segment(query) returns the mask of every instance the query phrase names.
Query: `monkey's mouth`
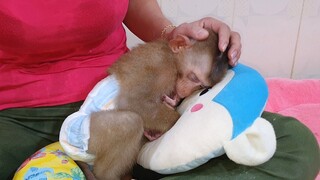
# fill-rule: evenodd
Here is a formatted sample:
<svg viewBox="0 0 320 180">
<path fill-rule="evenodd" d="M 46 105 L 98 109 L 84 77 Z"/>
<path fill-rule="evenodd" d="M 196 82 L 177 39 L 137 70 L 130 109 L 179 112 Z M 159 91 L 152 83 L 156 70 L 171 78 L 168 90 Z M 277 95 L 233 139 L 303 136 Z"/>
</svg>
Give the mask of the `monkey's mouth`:
<svg viewBox="0 0 320 180">
<path fill-rule="evenodd" d="M 175 91 L 173 92 L 172 92 L 168 95 L 164 94 L 162 99 L 163 103 L 169 107 L 169 108 L 174 109 L 179 105 L 181 100 L 180 98 Z"/>
</svg>

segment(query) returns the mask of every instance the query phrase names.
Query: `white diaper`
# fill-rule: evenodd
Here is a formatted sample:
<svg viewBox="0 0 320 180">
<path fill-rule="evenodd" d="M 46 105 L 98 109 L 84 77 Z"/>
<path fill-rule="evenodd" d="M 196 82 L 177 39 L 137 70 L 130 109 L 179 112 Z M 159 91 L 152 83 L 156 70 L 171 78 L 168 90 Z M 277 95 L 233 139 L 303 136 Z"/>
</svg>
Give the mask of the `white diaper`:
<svg viewBox="0 0 320 180">
<path fill-rule="evenodd" d="M 97 111 L 114 109 L 114 98 L 118 95 L 119 86 L 117 81 L 115 77 L 110 75 L 101 81 L 91 90 L 83 104 L 78 111 L 72 114 L 66 118 L 61 128 L 59 140 L 61 145 L 69 157 L 75 160 L 79 160 L 85 162 L 89 164 L 93 164 L 95 156 L 91 154 L 87 153 L 88 147 L 88 141 L 90 137 L 89 126 L 90 128 L 90 114 Z"/>
</svg>

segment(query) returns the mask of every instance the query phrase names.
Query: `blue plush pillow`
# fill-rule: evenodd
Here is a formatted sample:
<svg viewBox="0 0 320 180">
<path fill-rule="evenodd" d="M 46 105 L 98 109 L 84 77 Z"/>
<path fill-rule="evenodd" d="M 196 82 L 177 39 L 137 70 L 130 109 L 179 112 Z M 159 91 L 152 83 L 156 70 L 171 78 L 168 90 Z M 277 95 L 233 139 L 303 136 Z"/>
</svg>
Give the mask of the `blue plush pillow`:
<svg viewBox="0 0 320 180">
<path fill-rule="evenodd" d="M 229 158 L 237 163 L 254 166 L 264 163 L 272 157 L 275 151 L 276 145 L 276 139 L 272 125 L 267 121 L 260 117 L 266 103 L 268 95 L 267 87 L 263 77 L 258 72 L 251 68 L 241 64 L 229 70 L 223 80 L 212 88 L 195 93 L 183 102 L 178 109 L 182 115 L 174 127 L 157 140 L 148 143 L 143 146 L 138 158 L 138 163 L 145 168 L 164 174 L 168 174 L 186 171 L 197 167 L 205 163 L 211 159 L 226 153 Z"/>
</svg>

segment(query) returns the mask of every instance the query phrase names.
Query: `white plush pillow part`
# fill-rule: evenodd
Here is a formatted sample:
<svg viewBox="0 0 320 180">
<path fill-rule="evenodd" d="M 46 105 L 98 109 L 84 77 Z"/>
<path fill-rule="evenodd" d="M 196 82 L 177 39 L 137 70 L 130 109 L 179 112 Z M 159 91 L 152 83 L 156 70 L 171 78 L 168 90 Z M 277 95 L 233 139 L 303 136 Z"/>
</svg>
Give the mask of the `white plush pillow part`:
<svg viewBox="0 0 320 180">
<path fill-rule="evenodd" d="M 276 149 L 276 138 L 273 127 L 270 123 L 263 118 L 259 117 L 255 122 L 254 120 L 254 125 L 251 126 L 236 138 L 230 141 L 225 141 L 224 148 L 228 157 L 238 164 L 243 164 L 253 166 L 258 165 L 265 162 L 270 159 L 273 155 Z"/>
<path fill-rule="evenodd" d="M 145 168 L 155 171 L 162 174 L 169 174 L 183 172 L 197 167 L 205 163 L 211 159 L 226 153 L 230 160 L 242 164 L 251 166 L 260 164 L 271 158 L 275 151 L 276 145 L 275 133 L 271 124 L 261 117 L 266 102 L 268 97 L 268 91 L 267 86 L 262 76 L 255 70 L 239 63 L 237 66 L 229 70 L 223 80 L 208 91 L 201 93 L 197 93 L 186 99 L 178 109 L 182 115 L 172 129 L 171 129 L 160 138 L 143 146 L 138 158 L 138 163 Z"/>
<path fill-rule="evenodd" d="M 145 168 L 151 169 L 160 173 L 165 174 L 173 171 L 178 172 L 186 171 L 206 162 L 211 158 L 219 156 L 224 153 L 222 147 L 223 142 L 230 139 L 232 135 L 232 125 L 231 116 L 227 117 L 228 115 L 227 111 L 221 105 L 214 104 L 214 111 L 211 107 L 205 108 L 207 109 L 201 112 L 206 112 L 208 116 L 215 116 L 216 118 L 208 119 L 210 118 L 202 118 L 195 113 L 191 114 L 187 112 L 182 116 L 190 116 L 187 118 L 183 118 L 166 134 L 156 141 L 147 144 L 143 147 L 139 157 L 139 164 L 143 164 Z M 214 119 L 222 119 L 226 119 L 221 122 L 214 121 Z M 219 133 L 219 131 L 224 131 L 223 133 Z"/>
<path fill-rule="evenodd" d="M 168 174 L 190 170 L 203 164 L 212 158 L 219 156 L 224 154 L 223 146 L 223 142 L 231 139 L 232 133 L 232 120 L 228 112 L 229 111 L 219 104 L 212 102 L 212 98 L 218 94 L 232 78 L 235 73 L 232 71 L 228 71 L 227 75 L 222 82 L 216 85 L 210 92 L 203 95 L 199 98 L 200 91 L 187 100 L 180 106 L 179 111 L 184 113 L 182 115 L 174 127 L 157 140 L 145 144 L 140 153 L 138 159 L 138 163 L 144 167 L 162 174 Z M 201 111 L 191 112 L 191 110 L 194 106 L 189 105 L 197 104 L 203 104 Z"/>
</svg>

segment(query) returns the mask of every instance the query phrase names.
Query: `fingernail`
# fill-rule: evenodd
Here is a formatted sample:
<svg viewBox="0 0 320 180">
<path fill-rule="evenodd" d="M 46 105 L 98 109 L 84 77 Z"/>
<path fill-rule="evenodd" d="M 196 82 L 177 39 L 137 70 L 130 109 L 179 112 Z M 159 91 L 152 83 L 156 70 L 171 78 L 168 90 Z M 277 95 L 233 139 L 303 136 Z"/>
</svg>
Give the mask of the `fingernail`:
<svg viewBox="0 0 320 180">
<path fill-rule="evenodd" d="M 235 59 L 237 55 L 237 51 L 235 50 L 234 50 L 231 55 L 232 60 L 235 61 Z"/>
<path fill-rule="evenodd" d="M 202 29 L 200 29 L 197 34 L 199 36 L 197 37 L 202 37 L 207 35 L 208 33 L 206 30 Z"/>
<path fill-rule="evenodd" d="M 235 61 L 233 64 L 233 66 L 236 66 L 238 63 L 238 61 Z"/>
<path fill-rule="evenodd" d="M 236 63 L 237 65 L 237 59 L 236 59 L 238 52 L 235 50 L 234 50 L 231 55 L 232 61 L 235 67 Z"/>
<path fill-rule="evenodd" d="M 222 48 L 223 53 L 226 49 L 228 45 L 227 43 L 224 43 L 222 47 Z"/>
</svg>

